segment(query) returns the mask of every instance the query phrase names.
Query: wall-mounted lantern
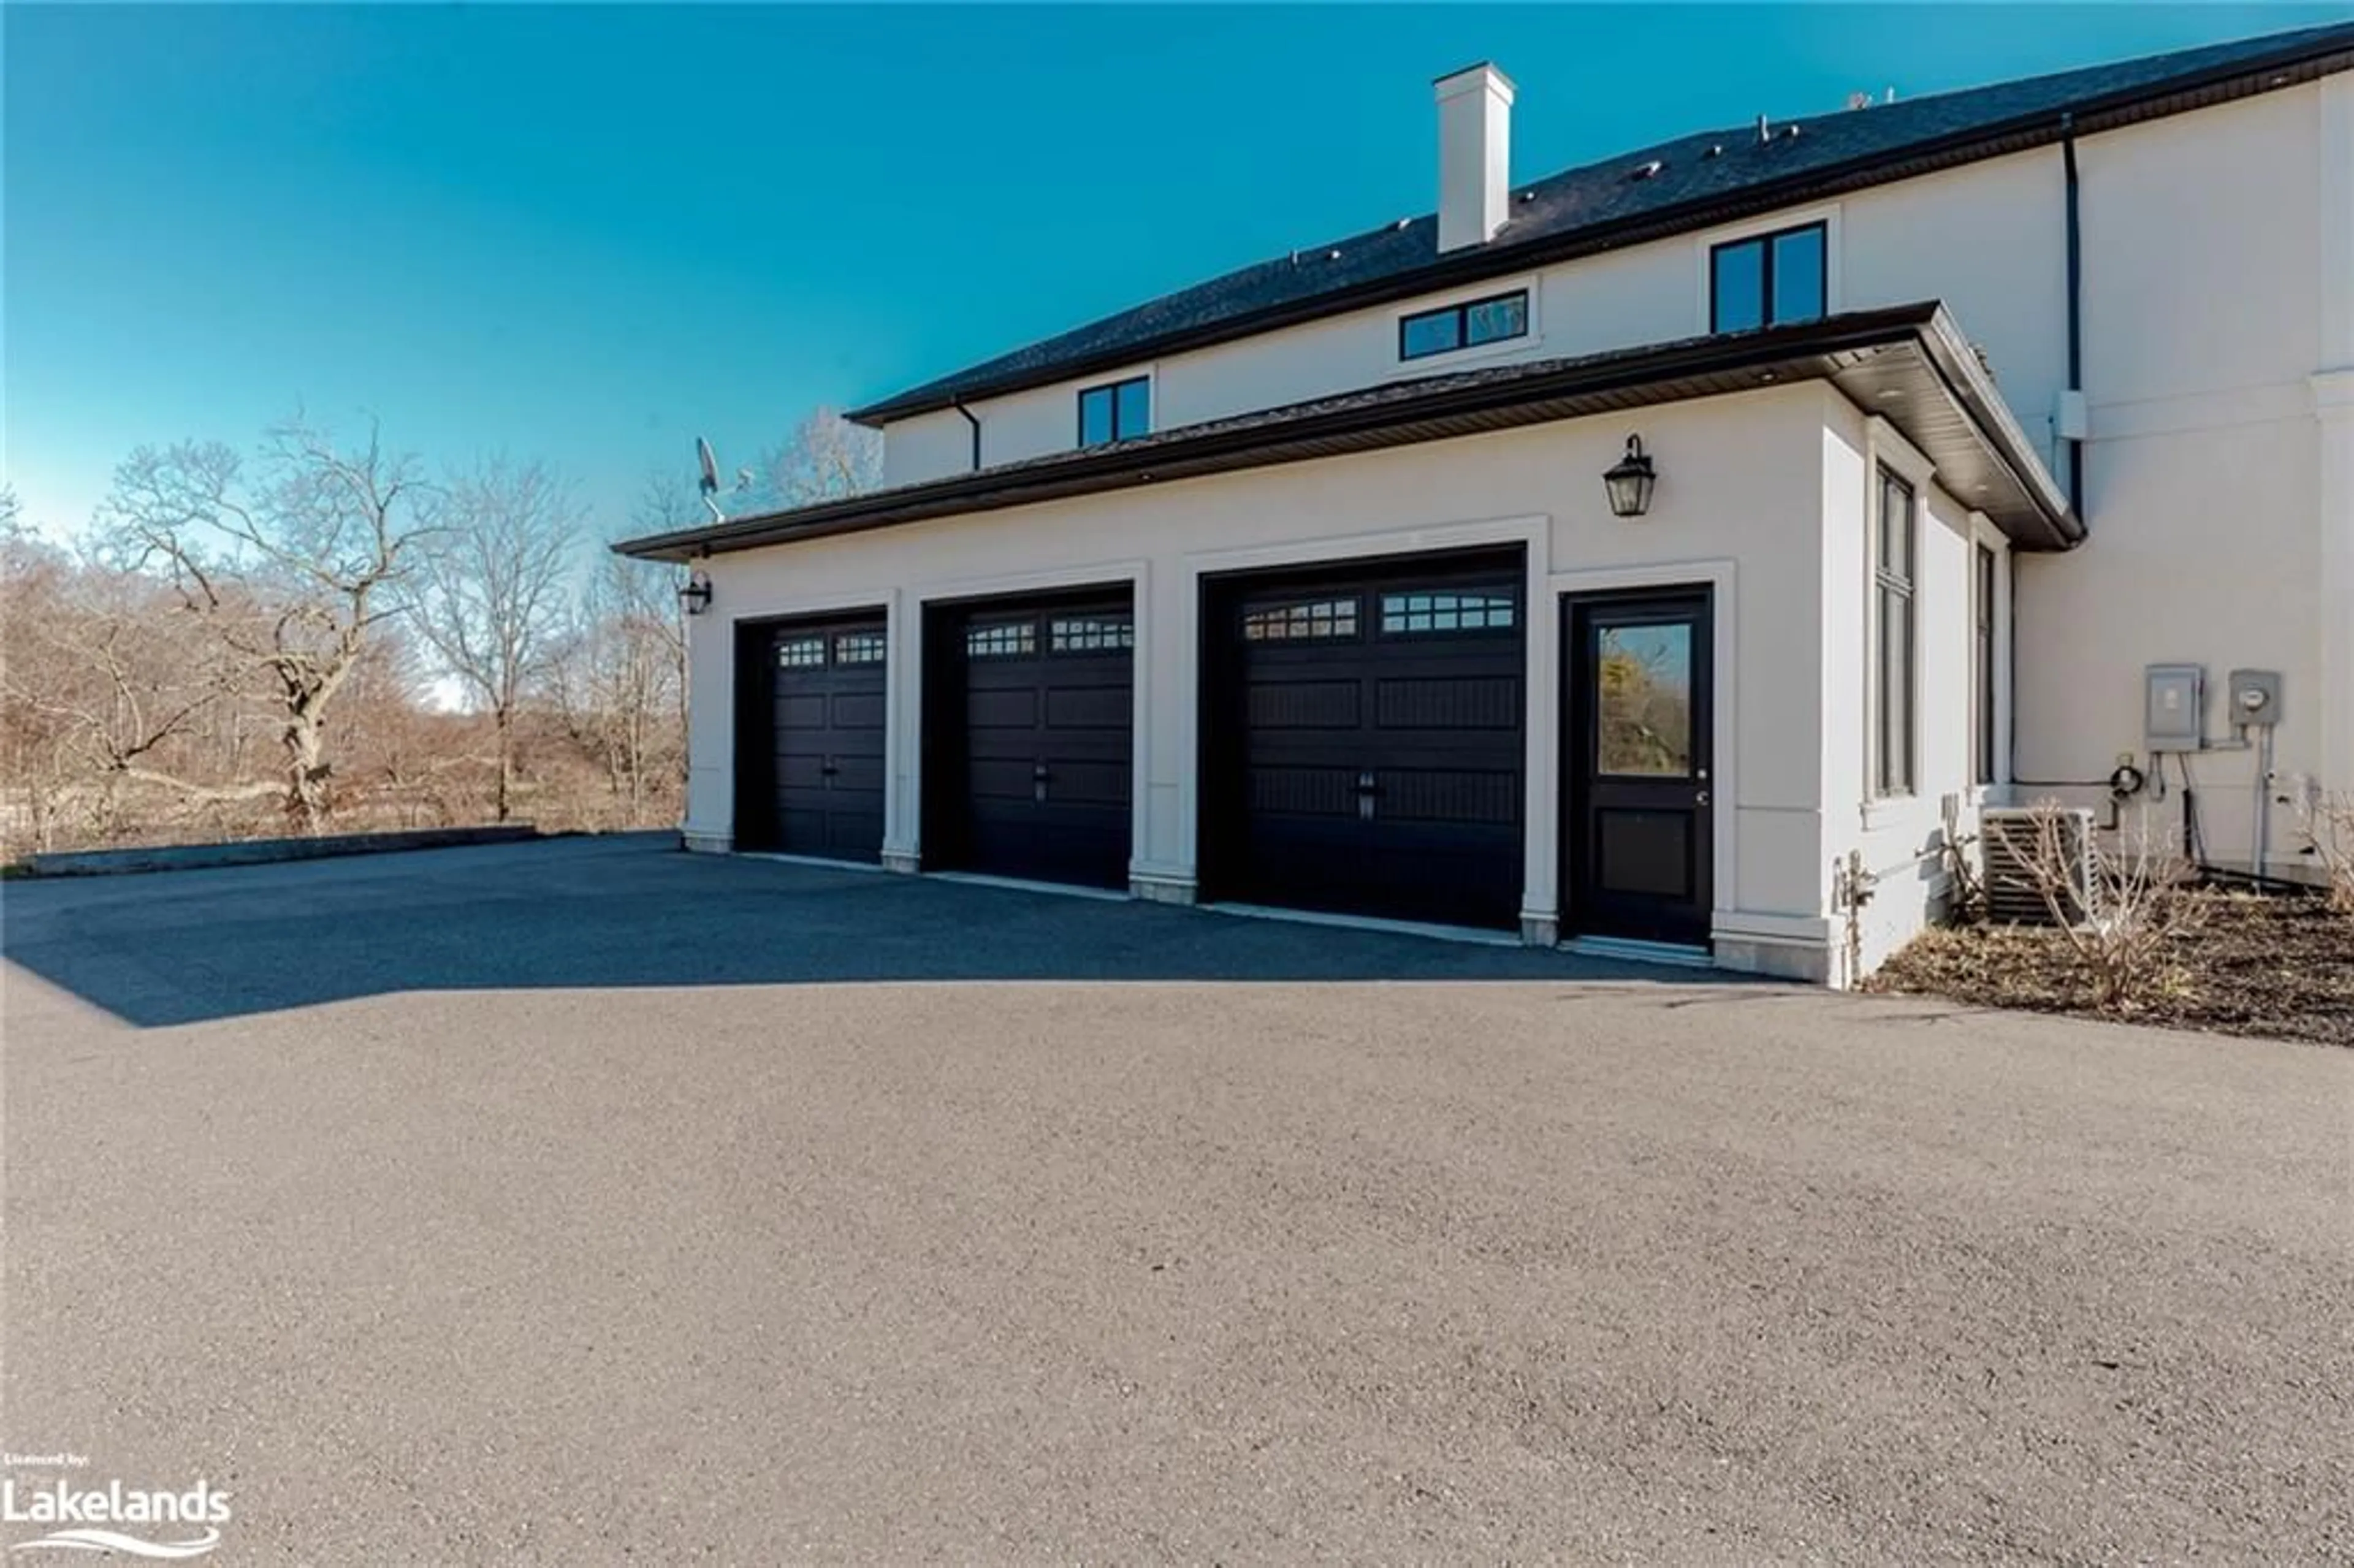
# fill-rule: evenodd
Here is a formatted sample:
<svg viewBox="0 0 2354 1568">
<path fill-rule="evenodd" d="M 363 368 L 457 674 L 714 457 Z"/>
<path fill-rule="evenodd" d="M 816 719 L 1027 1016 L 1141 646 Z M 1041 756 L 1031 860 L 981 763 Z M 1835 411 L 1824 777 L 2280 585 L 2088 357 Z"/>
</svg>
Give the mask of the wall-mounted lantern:
<svg viewBox="0 0 2354 1568">
<path fill-rule="evenodd" d="M 705 613 L 713 599 L 713 588 L 707 576 L 696 571 L 678 591 L 678 595 L 686 614 L 692 616 Z"/>
<path fill-rule="evenodd" d="M 1638 517 L 1647 514 L 1656 482 L 1656 471 L 1638 435 L 1628 436 L 1624 457 L 1603 475 L 1612 513 L 1620 518 Z"/>
</svg>

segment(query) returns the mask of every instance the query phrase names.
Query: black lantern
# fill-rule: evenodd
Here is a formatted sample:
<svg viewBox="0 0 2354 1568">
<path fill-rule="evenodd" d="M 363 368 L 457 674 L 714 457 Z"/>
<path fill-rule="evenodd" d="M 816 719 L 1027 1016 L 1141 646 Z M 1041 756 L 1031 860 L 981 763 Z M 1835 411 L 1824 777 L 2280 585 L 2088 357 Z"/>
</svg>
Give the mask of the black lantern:
<svg viewBox="0 0 2354 1568">
<path fill-rule="evenodd" d="M 690 577 L 689 580 L 677 591 L 686 615 L 700 615 L 707 610 L 713 597 L 713 588 L 707 577 L 698 572 Z"/>
<path fill-rule="evenodd" d="M 1651 460 L 1644 450 L 1640 436 L 1628 436 L 1624 457 L 1604 474 L 1611 511 L 1617 517 L 1639 517 L 1647 514 L 1657 478 Z"/>
</svg>

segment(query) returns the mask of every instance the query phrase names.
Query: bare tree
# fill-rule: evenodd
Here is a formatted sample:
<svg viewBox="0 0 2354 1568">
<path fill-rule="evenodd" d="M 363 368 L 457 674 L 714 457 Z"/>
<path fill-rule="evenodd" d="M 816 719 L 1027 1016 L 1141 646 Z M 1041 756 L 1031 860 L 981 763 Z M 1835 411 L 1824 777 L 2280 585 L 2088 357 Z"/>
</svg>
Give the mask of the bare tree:
<svg viewBox="0 0 2354 1568">
<path fill-rule="evenodd" d="M 684 786 L 687 647 L 678 590 L 686 574 L 675 567 L 620 556 L 609 551 L 592 572 L 559 666 L 558 698 L 567 730 L 603 768 L 609 789 L 628 821 L 642 821 L 663 785 Z M 655 534 L 693 524 L 700 512 L 692 492 L 665 470 L 650 473 L 631 511 L 629 534 Z"/>
<path fill-rule="evenodd" d="M 568 486 L 541 463 L 514 463 L 499 456 L 449 482 L 434 503 L 440 534 L 419 575 L 418 625 L 444 668 L 492 721 L 495 750 L 494 820 L 505 821 L 512 814 L 516 758 L 514 725 L 528 683 L 542 674 L 566 617 L 565 584 L 579 544 L 582 513 Z"/>
<path fill-rule="evenodd" d="M 419 509 L 428 494 L 412 459 L 386 452 L 373 424 L 366 441 L 347 448 L 299 419 L 270 431 L 250 484 L 239 454 L 220 443 L 185 442 L 166 449 L 139 448 L 119 468 L 100 519 L 126 566 L 161 572 L 228 657 L 264 678 L 279 709 L 280 776 L 214 786 L 143 767 L 134 776 L 196 796 L 252 798 L 281 795 L 287 816 L 301 832 L 317 832 L 330 810 L 326 723 L 380 623 L 401 611 L 400 595 L 430 526 Z"/>
<path fill-rule="evenodd" d="M 764 454 L 760 476 L 765 488 L 764 500 L 781 507 L 800 506 L 857 494 L 881 485 L 881 440 L 876 432 L 851 422 L 832 408 L 821 407 L 812 411 L 783 441 Z"/>
</svg>

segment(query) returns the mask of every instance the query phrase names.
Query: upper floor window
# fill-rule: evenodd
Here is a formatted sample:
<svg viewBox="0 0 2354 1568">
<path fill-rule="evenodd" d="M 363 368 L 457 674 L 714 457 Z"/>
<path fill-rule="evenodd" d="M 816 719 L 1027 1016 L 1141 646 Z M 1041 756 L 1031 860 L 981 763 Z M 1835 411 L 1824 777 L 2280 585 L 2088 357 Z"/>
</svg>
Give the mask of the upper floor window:
<svg viewBox="0 0 2354 1568">
<path fill-rule="evenodd" d="M 1150 429 L 1150 386 L 1148 378 L 1142 376 L 1084 389 L 1078 393 L 1079 446 L 1086 447 L 1147 435 Z"/>
<path fill-rule="evenodd" d="M 1827 225 L 1817 223 L 1717 245 L 1710 252 L 1711 332 L 1734 332 L 1819 319 L 1827 313 Z"/>
<path fill-rule="evenodd" d="M 1399 358 L 1415 359 L 1527 335 L 1529 292 L 1524 290 L 1404 316 L 1399 323 Z"/>
</svg>

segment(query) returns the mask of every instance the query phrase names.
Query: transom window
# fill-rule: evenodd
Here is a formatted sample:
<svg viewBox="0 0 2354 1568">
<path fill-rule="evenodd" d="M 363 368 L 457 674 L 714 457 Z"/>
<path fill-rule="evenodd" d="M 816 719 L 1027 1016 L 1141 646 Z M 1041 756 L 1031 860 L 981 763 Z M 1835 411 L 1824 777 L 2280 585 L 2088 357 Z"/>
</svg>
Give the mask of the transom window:
<svg viewBox="0 0 2354 1568">
<path fill-rule="evenodd" d="M 969 658 L 1013 657 L 1034 654 L 1036 651 L 1036 623 L 1031 620 L 1015 622 L 972 626 L 966 631 L 966 653 Z"/>
<path fill-rule="evenodd" d="M 1385 635 L 1508 629 L 1514 624 L 1515 606 L 1511 594 L 1495 592 L 1409 590 L 1383 593 L 1380 602 L 1380 631 Z"/>
<path fill-rule="evenodd" d="M 780 668 L 821 667 L 825 663 L 826 641 L 822 634 L 782 640 L 776 646 L 776 662 Z"/>
<path fill-rule="evenodd" d="M 1524 290 L 1404 316 L 1399 323 L 1399 358 L 1414 359 L 1523 336 L 1528 333 L 1528 292 Z"/>
<path fill-rule="evenodd" d="M 1726 333 L 1820 319 L 1827 312 L 1827 225 L 1819 222 L 1714 246 L 1710 254 L 1711 332 Z"/>
<path fill-rule="evenodd" d="M 1134 623 L 1129 616 L 1104 616 L 1055 617 L 1049 622 L 1049 651 L 1055 653 L 1128 650 L 1134 647 Z"/>
<path fill-rule="evenodd" d="M 1079 444 L 1082 448 L 1140 437 L 1150 431 L 1150 383 L 1142 376 L 1080 390 L 1078 397 Z"/>
<path fill-rule="evenodd" d="M 835 639 L 834 655 L 836 663 L 842 665 L 872 664 L 885 662 L 886 655 L 886 641 L 885 633 L 879 630 L 863 630 L 839 634 Z"/>
<path fill-rule="evenodd" d="M 1873 555 L 1874 792 L 1882 796 L 1910 795 L 1914 789 L 1915 728 L 1914 710 L 1916 641 L 1914 623 L 1916 536 L 1915 497 L 1912 487 L 1885 469 L 1880 472 L 1880 507 Z"/>
<path fill-rule="evenodd" d="M 1289 641 L 1355 637 L 1358 630 L 1359 604 L 1354 597 L 1323 599 L 1254 608 L 1242 615 L 1242 637 L 1247 641 Z"/>
</svg>

